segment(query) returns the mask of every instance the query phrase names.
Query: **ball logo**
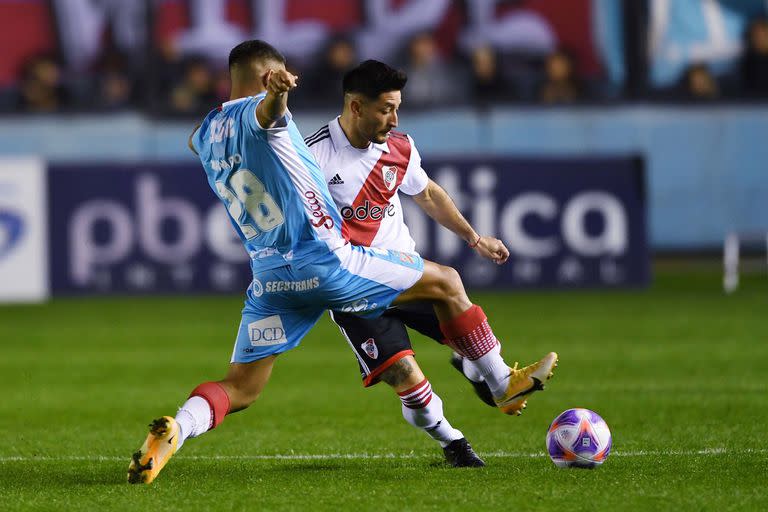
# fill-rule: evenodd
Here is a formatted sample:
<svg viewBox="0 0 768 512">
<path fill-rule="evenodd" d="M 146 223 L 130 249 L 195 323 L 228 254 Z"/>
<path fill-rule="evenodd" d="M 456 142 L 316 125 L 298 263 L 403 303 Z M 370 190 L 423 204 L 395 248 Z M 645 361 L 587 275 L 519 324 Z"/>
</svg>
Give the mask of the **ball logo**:
<svg viewBox="0 0 768 512">
<path fill-rule="evenodd" d="M 248 330 L 250 342 L 252 346 L 270 346 L 280 344 L 287 343 L 286 333 L 279 315 L 274 315 L 248 324 Z"/>
<path fill-rule="evenodd" d="M 17 245 L 23 234 L 23 222 L 21 216 L 13 212 L 6 210 L 0 210 L 0 259 L 5 256 Z"/>
<path fill-rule="evenodd" d="M 393 190 L 397 181 L 397 174 L 398 170 L 396 166 L 382 166 L 382 173 L 385 185 L 389 191 Z"/>
</svg>

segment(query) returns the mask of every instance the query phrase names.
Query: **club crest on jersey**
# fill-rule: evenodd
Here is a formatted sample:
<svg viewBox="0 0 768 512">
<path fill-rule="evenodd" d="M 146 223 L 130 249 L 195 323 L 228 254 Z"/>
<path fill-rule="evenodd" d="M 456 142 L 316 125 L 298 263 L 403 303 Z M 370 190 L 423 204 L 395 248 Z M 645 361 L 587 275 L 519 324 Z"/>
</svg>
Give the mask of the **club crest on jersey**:
<svg viewBox="0 0 768 512">
<path fill-rule="evenodd" d="M 397 174 L 398 170 L 396 166 L 383 166 L 382 171 L 384 182 L 388 190 L 392 191 L 397 181 Z"/>
<path fill-rule="evenodd" d="M 379 354 L 378 349 L 373 338 L 369 338 L 360 346 L 371 359 L 377 359 Z"/>
</svg>

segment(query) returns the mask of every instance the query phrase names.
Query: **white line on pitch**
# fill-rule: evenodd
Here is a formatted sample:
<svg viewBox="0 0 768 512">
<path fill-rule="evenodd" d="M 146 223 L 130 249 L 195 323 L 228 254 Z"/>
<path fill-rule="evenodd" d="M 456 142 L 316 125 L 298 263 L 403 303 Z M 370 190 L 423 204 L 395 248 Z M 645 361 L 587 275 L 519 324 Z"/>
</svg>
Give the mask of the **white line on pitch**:
<svg viewBox="0 0 768 512">
<path fill-rule="evenodd" d="M 392 453 L 384 454 L 356 453 L 310 454 L 292 454 L 252 455 L 178 455 L 177 459 L 188 460 L 350 460 L 403 459 L 433 458 L 437 455 L 433 453 L 414 454 L 416 453 L 396 454 Z M 612 452 L 611 455 L 617 457 L 657 457 L 680 456 L 711 456 L 745 454 L 768 454 L 768 449 L 744 449 L 708 448 L 699 450 L 663 450 L 659 451 L 649 450 Z M 0 463 L 5 462 L 65 461 L 116 461 L 129 460 L 128 456 L 62 456 L 58 457 L 46 456 L 0 456 Z M 497 451 L 480 453 L 481 456 L 495 458 L 538 458 L 546 456 L 544 452 L 513 452 Z"/>
</svg>

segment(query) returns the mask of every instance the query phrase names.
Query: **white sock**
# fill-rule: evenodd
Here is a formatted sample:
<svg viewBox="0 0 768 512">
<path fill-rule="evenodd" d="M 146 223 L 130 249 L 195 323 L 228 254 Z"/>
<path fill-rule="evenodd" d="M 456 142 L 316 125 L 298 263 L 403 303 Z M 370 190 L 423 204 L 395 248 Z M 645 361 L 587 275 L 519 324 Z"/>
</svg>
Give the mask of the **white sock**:
<svg viewBox="0 0 768 512">
<path fill-rule="evenodd" d="M 402 413 L 405 420 L 410 424 L 422 430 L 428 435 L 440 443 L 441 447 L 447 446 L 450 442 L 465 437 L 458 429 L 453 428 L 443 414 L 443 403 L 439 396 L 432 392 L 430 383 L 425 379 L 422 383 L 404 393 L 399 393 L 402 404 Z"/>
<path fill-rule="evenodd" d="M 483 382 L 484 378 L 477 368 L 475 364 L 467 358 L 461 355 L 462 367 L 462 373 L 470 380 L 474 382 Z"/>
<path fill-rule="evenodd" d="M 199 396 L 192 396 L 182 406 L 177 413 L 175 419 L 179 426 L 180 432 L 176 451 L 178 451 L 187 438 L 199 436 L 209 430 L 212 419 L 211 407 L 205 399 Z"/>
<path fill-rule="evenodd" d="M 471 361 L 466 358 L 464 359 L 466 367 L 473 367 L 476 372 L 486 381 L 494 397 L 499 397 L 505 394 L 510 371 L 508 366 L 501 356 L 501 345 L 497 344 L 493 349 L 478 359 Z"/>
</svg>

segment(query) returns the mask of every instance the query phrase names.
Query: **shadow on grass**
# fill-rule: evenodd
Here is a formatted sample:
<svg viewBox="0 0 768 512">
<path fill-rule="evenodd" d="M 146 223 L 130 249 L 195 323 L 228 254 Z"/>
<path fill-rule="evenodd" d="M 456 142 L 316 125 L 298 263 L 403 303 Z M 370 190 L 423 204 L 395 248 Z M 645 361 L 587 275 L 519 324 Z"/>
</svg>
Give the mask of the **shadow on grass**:
<svg viewBox="0 0 768 512">
<path fill-rule="evenodd" d="M 288 482 L 298 474 L 323 480 L 323 475 L 333 475 L 337 478 L 354 480 L 365 474 L 392 471 L 407 474 L 419 473 L 428 470 L 454 470 L 441 460 L 410 459 L 338 460 L 297 461 L 293 460 L 243 460 L 225 464 L 216 460 L 172 460 L 157 481 L 162 485 L 184 485 L 189 482 L 209 482 L 220 481 L 229 485 L 244 485 L 259 480 L 284 479 Z M 0 486 L 33 495 L 42 490 L 66 490 L 94 488 L 96 493 L 102 492 L 98 488 L 131 487 L 127 482 L 127 462 L 111 461 L 86 462 L 80 461 L 30 461 L 0 464 Z"/>
<path fill-rule="evenodd" d="M 102 462 L 90 464 L 80 462 L 76 464 L 59 461 L 53 464 L 31 461 L 23 463 L 15 462 L 12 469 L 0 467 L 0 472 L 4 473 L 2 481 L 13 487 L 21 489 L 28 489 L 43 488 L 48 489 L 58 487 L 64 488 L 102 486 L 111 486 L 125 484 L 127 476 L 127 465 L 120 464 L 111 462 L 107 464 Z"/>
<path fill-rule="evenodd" d="M 391 471 L 407 474 L 420 473 L 426 470 L 439 469 L 452 470 L 445 462 L 440 460 L 411 459 L 337 460 L 268 460 L 257 460 L 237 461 L 224 465 L 220 461 L 182 460 L 172 461 L 165 471 L 174 474 L 168 476 L 190 480 L 203 479 L 220 479 L 230 484 L 246 484 L 262 478 L 291 480 L 298 475 L 318 477 L 322 479 L 324 474 L 334 475 L 333 478 L 342 479 L 355 479 L 365 474 Z"/>
</svg>

